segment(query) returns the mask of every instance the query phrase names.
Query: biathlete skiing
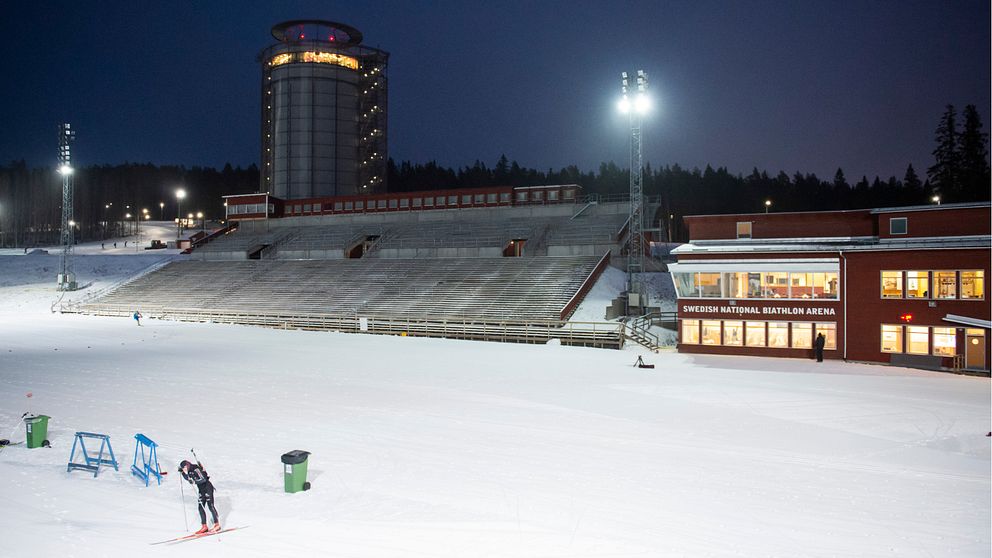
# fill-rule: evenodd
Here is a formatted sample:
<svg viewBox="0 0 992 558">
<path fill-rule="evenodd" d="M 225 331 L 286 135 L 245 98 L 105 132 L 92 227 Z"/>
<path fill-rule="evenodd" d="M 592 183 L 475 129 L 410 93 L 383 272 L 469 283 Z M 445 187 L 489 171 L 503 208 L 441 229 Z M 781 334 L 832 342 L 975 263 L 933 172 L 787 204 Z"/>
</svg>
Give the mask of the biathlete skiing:
<svg viewBox="0 0 992 558">
<path fill-rule="evenodd" d="M 198 505 L 198 509 L 202 527 L 196 534 L 201 534 L 209 532 L 217 532 L 221 530 L 217 511 L 214 504 L 214 487 L 210 481 L 209 476 L 200 462 L 193 464 L 186 460 L 182 460 L 179 470 L 184 480 L 196 486 L 199 492 Z M 209 508 L 213 519 L 213 527 L 208 529 L 205 510 L 205 505 Z"/>
</svg>

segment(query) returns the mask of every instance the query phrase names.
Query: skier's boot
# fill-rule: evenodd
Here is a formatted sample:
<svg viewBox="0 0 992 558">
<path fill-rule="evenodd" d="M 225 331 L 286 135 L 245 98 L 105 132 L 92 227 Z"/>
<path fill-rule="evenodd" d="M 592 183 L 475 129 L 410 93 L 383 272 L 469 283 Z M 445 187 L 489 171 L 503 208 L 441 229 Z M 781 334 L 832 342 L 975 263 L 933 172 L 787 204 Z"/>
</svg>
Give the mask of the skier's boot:
<svg viewBox="0 0 992 558">
<path fill-rule="evenodd" d="M 198 534 L 203 534 L 208 532 L 208 527 L 206 524 L 202 524 L 201 528 L 193 534 L 200 535 Z"/>
<path fill-rule="evenodd" d="M 221 530 L 221 525 L 218 523 L 220 522 L 215 522 L 211 529 L 210 528 L 210 532 L 217 532 Z"/>
</svg>

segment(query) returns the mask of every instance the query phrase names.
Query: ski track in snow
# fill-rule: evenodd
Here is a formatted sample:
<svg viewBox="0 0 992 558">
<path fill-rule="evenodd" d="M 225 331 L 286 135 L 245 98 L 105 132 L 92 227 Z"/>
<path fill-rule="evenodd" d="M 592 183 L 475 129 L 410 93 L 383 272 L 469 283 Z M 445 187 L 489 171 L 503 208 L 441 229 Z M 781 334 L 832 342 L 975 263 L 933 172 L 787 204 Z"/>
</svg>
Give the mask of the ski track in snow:
<svg viewBox="0 0 992 558">
<path fill-rule="evenodd" d="M 633 346 L 623 351 L 262 329 L 227 325 L 170 322 L 53 314 L 55 255 L 0 255 L 0 436 L 22 441 L 24 411 L 48 414 L 50 449 L 12 446 L 0 452 L 4 557 L 157 555 L 161 556 L 522 557 L 689 556 L 990 556 L 990 380 L 898 368 L 806 360 L 645 353 Z M 253 527 L 176 545 L 147 546 L 185 533 L 183 498 L 190 531 L 198 526 L 194 487 L 180 487 L 175 469 L 194 447 L 215 482 L 222 525 Z M 168 255 L 104 254 L 97 245 L 77 248 L 76 270 L 79 283 L 92 285 L 69 298 L 113 284 Z M 121 470 L 104 468 L 98 477 L 65 468 L 76 430 L 109 434 Z M 157 442 L 166 481 L 147 487 L 129 472 L 139 431 Z M 571 319 L 599 320 L 626 277 L 609 268 Z M 309 492 L 284 495 L 280 454 L 293 449 L 310 450 Z M 631 367 L 638 354 L 658 367 L 652 371 Z M 668 276 L 659 274 L 649 281 L 663 297 Z"/>
</svg>

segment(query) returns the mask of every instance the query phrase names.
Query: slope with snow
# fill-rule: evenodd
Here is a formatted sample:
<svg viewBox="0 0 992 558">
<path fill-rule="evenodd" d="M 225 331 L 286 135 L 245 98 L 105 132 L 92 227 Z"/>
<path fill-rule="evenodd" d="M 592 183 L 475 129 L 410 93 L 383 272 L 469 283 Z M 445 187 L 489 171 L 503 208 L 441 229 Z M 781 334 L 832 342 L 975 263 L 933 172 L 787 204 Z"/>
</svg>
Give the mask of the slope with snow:
<svg viewBox="0 0 992 558">
<path fill-rule="evenodd" d="M 989 556 L 990 549 L 989 379 L 838 362 L 647 353 L 578 348 L 260 329 L 226 325 L 147 321 L 50 313 L 54 278 L 37 267 L 45 256 L 0 256 L 0 437 L 22 440 L 24 411 L 50 414 L 50 449 L 11 446 L 0 453 L 0 511 L 4 520 L 2 556 L 121 556 L 150 552 L 163 556 L 621 556 Z M 198 526 L 189 485 L 182 490 L 174 469 L 195 447 L 216 484 L 222 523 L 248 529 L 172 546 L 147 546 Z M 65 469 L 76 430 L 109 433 L 122 469 L 93 476 Z M 77 258 L 79 283 L 112 284 L 153 263 L 132 255 Z M 128 472 L 138 431 L 157 441 L 167 481 L 147 488 Z M 295 449 L 310 450 L 310 492 L 283 494 L 281 453 Z M 644 371 L 630 366 L 640 353 L 659 368 Z"/>
</svg>

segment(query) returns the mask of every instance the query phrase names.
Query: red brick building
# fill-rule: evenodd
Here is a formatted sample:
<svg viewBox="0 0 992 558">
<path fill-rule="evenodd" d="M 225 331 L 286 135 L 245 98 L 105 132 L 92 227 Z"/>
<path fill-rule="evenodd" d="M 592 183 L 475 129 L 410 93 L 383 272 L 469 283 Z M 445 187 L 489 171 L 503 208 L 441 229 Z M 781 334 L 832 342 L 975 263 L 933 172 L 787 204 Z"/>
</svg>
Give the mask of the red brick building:
<svg viewBox="0 0 992 558">
<path fill-rule="evenodd" d="M 811 358 L 817 333 L 826 335 L 825 358 L 884 363 L 931 368 L 989 371 L 990 300 L 987 295 L 992 247 L 990 203 L 975 203 L 841 211 L 695 216 L 685 217 L 691 240 L 673 251 L 679 262 L 669 266 L 678 295 L 679 352 L 798 357 Z"/>
</svg>

